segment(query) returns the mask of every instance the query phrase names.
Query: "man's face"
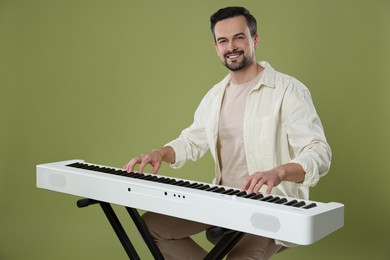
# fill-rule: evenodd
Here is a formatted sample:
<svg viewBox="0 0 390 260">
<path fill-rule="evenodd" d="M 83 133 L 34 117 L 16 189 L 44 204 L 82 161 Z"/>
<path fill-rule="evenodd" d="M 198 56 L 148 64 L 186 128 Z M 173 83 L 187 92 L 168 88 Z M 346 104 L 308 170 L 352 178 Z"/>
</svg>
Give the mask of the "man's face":
<svg viewBox="0 0 390 260">
<path fill-rule="evenodd" d="M 222 63 L 231 71 L 238 71 L 246 67 L 249 63 L 253 62 L 255 54 L 255 50 L 258 46 L 259 38 L 258 33 L 252 38 L 244 16 L 238 16 L 236 17 L 230 18 L 217 22 L 214 29 L 215 39 L 214 47 Z"/>
</svg>

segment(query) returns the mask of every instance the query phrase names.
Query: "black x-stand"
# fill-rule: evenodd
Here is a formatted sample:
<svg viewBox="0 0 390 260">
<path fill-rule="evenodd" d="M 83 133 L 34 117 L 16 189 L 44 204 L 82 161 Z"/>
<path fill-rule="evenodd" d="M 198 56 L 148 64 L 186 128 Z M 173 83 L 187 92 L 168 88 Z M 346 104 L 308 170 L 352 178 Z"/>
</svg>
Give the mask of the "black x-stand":
<svg viewBox="0 0 390 260">
<path fill-rule="evenodd" d="M 115 232 L 119 239 L 127 254 L 131 260 L 141 260 L 120 222 L 112 207 L 109 203 L 86 198 L 77 201 L 77 206 L 80 208 L 95 204 L 100 204 L 101 207 Z M 207 255 L 204 259 L 207 260 L 218 260 L 223 259 L 242 237 L 244 233 L 237 231 L 227 232 L 222 238 Z M 159 249 L 153 240 L 144 222 L 138 212 L 135 208 L 125 207 L 130 216 L 153 256 L 157 260 L 163 260 L 164 258 Z"/>
</svg>

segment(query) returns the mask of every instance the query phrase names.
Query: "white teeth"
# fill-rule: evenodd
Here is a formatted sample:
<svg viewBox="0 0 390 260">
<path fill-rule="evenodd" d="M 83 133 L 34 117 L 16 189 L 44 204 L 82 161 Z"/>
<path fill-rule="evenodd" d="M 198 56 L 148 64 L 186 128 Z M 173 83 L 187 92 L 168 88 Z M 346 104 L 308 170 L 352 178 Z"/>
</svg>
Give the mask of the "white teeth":
<svg viewBox="0 0 390 260">
<path fill-rule="evenodd" d="M 233 59 L 238 57 L 241 55 L 229 55 L 228 58 Z"/>
<path fill-rule="evenodd" d="M 235 59 L 239 57 L 242 53 L 234 53 L 236 54 L 231 54 L 225 56 L 230 59 Z"/>
</svg>

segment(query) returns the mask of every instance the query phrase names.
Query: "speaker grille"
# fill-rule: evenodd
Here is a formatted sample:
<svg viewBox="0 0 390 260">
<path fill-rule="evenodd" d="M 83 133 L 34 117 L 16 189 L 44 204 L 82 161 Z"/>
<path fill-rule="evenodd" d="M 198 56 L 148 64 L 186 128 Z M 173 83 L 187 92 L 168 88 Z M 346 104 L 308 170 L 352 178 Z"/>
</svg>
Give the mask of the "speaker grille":
<svg viewBox="0 0 390 260">
<path fill-rule="evenodd" d="M 259 229 L 270 232 L 278 232 L 281 226 L 278 218 L 274 216 L 269 215 L 255 212 L 256 213 L 253 213 L 250 219 L 252 226 L 256 228 L 257 229 Z"/>
</svg>

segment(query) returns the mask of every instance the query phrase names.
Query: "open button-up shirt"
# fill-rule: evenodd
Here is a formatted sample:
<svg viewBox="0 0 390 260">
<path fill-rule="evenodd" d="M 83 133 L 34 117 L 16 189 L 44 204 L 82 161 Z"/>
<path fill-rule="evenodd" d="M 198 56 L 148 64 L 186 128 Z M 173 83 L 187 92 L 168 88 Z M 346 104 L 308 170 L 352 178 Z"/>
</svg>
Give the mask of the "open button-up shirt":
<svg viewBox="0 0 390 260">
<path fill-rule="evenodd" d="M 309 187 L 313 186 L 318 182 L 320 177 L 326 174 L 330 168 L 331 156 L 331 150 L 325 138 L 323 127 L 317 114 L 308 89 L 300 82 L 294 78 L 276 71 L 266 62 L 259 62 L 261 66 L 265 68 L 263 76 L 255 87 L 249 92 L 246 103 L 243 127 L 243 135 L 246 160 L 249 174 L 262 171 L 269 170 L 280 165 L 291 162 L 300 164 L 306 173 L 303 183 L 284 182 L 273 188 L 272 193 L 280 195 L 304 199 L 309 199 Z M 187 160 L 196 160 L 201 158 L 209 148 L 215 162 L 215 176 L 213 182 L 217 184 L 221 181 L 221 173 L 219 165 L 216 146 L 218 135 L 218 125 L 221 106 L 225 89 L 231 79 L 230 74 L 209 90 L 202 100 L 195 113 L 192 125 L 182 131 L 179 137 L 167 144 L 175 150 L 175 162 L 171 166 L 175 168 L 182 167 Z"/>
</svg>

